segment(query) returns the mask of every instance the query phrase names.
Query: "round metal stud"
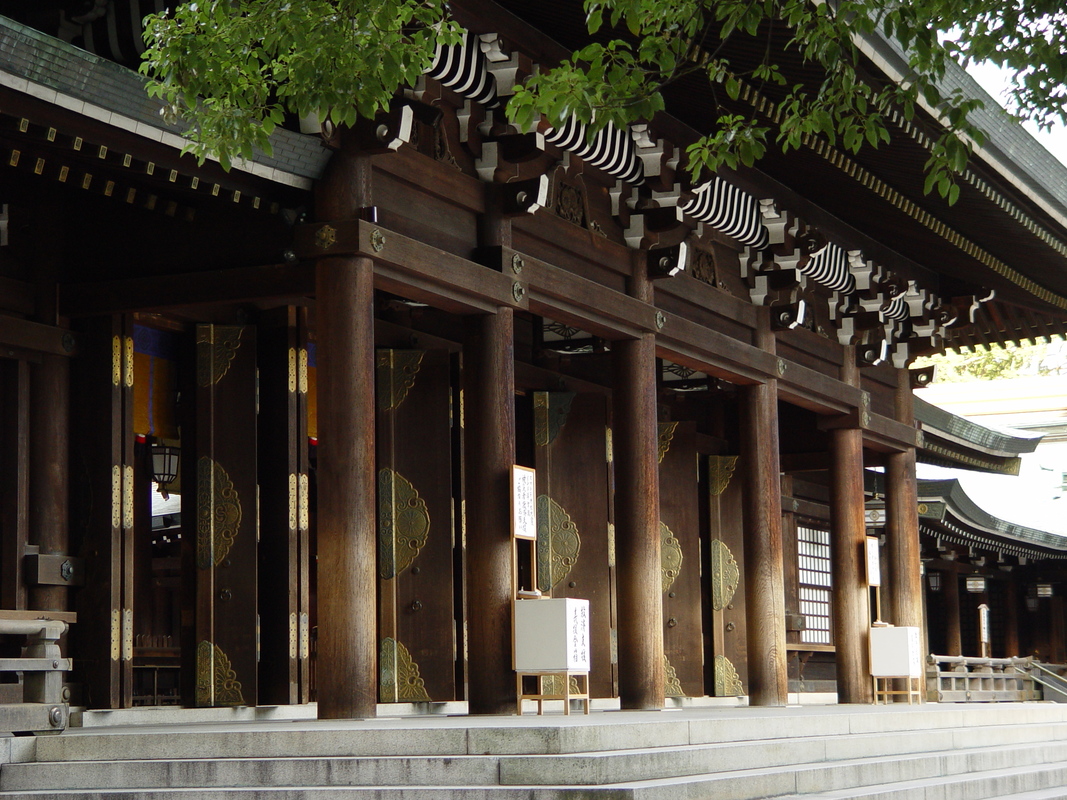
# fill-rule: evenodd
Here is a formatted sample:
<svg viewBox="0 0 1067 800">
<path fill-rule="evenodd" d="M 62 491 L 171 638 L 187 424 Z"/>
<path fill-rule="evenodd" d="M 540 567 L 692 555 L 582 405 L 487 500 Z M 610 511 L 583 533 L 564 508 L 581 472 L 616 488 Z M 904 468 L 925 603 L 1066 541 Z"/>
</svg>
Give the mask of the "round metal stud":
<svg viewBox="0 0 1067 800">
<path fill-rule="evenodd" d="M 374 229 L 372 232 L 370 237 L 372 249 L 376 252 L 381 252 L 385 246 L 386 240 L 380 229 Z"/>
<path fill-rule="evenodd" d="M 514 254 L 512 258 L 511 265 L 513 273 L 517 275 L 521 273 L 524 267 L 524 259 L 518 254 Z"/>
<path fill-rule="evenodd" d="M 783 376 L 785 373 L 787 368 L 787 364 L 785 360 L 780 357 L 777 361 L 777 372 L 779 376 Z"/>
<path fill-rule="evenodd" d="M 63 715 L 62 710 L 58 707 L 52 707 L 48 713 L 48 719 L 50 724 L 54 727 L 60 727 L 63 722 Z"/>
<path fill-rule="evenodd" d="M 666 323 L 666 318 L 665 314 L 661 311 L 657 311 L 655 320 L 656 322 L 657 329 L 662 330 Z"/>
<path fill-rule="evenodd" d="M 521 302 L 526 293 L 526 288 L 521 284 L 517 282 L 513 283 L 512 292 L 514 298 L 516 302 Z"/>
</svg>

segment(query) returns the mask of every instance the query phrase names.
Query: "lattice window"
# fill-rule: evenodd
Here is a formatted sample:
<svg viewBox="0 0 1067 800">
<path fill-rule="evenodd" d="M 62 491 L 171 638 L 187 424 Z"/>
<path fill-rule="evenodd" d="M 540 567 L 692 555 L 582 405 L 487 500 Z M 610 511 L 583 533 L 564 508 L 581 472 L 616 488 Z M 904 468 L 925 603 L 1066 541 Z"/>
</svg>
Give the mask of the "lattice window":
<svg viewBox="0 0 1067 800">
<path fill-rule="evenodd" d="M 829 531 L 802 525 L 797 527 L 800 613 L 806 618 L 806 627 L 801 633 L 801 642 L 813 644 L 832 644 L 831 611 L 831 564 Z"/>
</svg>

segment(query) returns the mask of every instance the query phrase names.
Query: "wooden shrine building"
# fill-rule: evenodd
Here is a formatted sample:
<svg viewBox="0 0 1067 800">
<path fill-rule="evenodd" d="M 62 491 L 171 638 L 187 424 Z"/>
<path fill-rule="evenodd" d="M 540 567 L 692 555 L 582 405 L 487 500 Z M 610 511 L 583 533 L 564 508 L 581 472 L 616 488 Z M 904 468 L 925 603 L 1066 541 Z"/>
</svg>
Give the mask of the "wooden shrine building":
<svg viewBox="0 0 1067 800">
<path fill-rule="evenodd" d="M 890 145 L 851 156 L 822 140 L 691 186 L 681 163 L 685 146 L 710 125 L 698 86 L 670 90 L 667 113 L 625 131 L 608 128 L 591 145 L 577 125 L 522 134 L 508 123 L 503 101 L 537 66 L 556 63 L 584 38 L 580 3 L 455 2 L 454 15 L 469 33 L 380 118 L 351 130 L 276 131 L 273 153 L 227 171 L 181 154 L 180 128 L 166 123 L 135 72 L 138 20 L 152 2 L 15 2 L 0 20 L 0 457 L 0 618 L 64 621 L 65 702 L 101 708 L 163 703 L 203 706 L 318 702 L 320 717 L 373 716 L 376 703 L 466 701 L 471 714 L 513 712 L 510 467 L 536 468 L 539 590 L 590 601 L 592 695 L 631 708 L 662 708 L 666 698 L 747 695 L 751 704 L 782 705 L 803 663 L 850 704 L 872 701 L 866 638 L 873 617 L 862 552 L 867 532 L 865 468 L 881 469 L 885 509 L 881 616 L 892 624 L 924 627 L 921 530 L 915 464 L 923 449 L 909 363 L 921 353 L 1063 335 L 1067 321 L 1067 172 L 1018 129 L 988 111 L 989 142 L 972 156 L 954 207 L 921 192 L 934 116 L 895 125 Z M 867 71 L 896 79 L 904 61 L 885 41 L 863 43 Z M 744 85 L 737 110 L 774 117 L 775 98 Z M 171 497 L 169 510 L 153 515 L 153 475 Z M 160 471 L 168 447 L 181 453 L 177 478 Z M 975 446 L 930 422 L 962 453 Z M 1052 645 L 1064 648 L 1062 605 Z M 797 62 L 796 80 L 819 80 Z"/>
</svg>

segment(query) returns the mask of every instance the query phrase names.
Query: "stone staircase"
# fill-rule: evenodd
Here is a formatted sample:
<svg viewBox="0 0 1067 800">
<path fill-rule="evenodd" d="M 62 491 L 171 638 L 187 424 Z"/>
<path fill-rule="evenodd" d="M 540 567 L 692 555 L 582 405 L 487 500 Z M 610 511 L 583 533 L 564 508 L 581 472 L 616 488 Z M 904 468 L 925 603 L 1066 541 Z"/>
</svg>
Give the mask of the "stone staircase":
<svg viewBox="0 0 1067 800">
<path fill-rule="evenodd" d="M 934 800 L 978 800 L 985 797 L 1042 800 L 1067 797 L 1067 705 L 1047 703 L 1016 704 L 790 708 L 786 709 L 713 708 L 658 712 L 612 712 L 565 716 L 402 718 L 339 722 L 309 720 L 82 729 L 37 738 L 9 751 L 18 760 L 0 765 L 0 797 L 34 800 L 100 797 L 130 799 L 287 800 L 291 798 L 413 800 L 617 800 L 665 800 L 787 798 L 860 798 Z"/>
</svg>

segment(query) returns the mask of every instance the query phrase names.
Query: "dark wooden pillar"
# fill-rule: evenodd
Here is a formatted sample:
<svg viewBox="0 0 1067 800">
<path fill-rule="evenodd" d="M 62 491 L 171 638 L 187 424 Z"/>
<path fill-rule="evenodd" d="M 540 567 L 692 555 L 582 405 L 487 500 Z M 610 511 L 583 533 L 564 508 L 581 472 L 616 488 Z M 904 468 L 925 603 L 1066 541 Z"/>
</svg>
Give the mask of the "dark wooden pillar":
<svg viewBox="0 0 1067 800">
<path fill-rule="evenodd" d="M 922 577 L 920 571 L 920 549 L 916 471 L 916 453 L 913 447 L 902 452 L 888 454 L 885 465 L 886 479 L 887 544 L 889 569 L 890 621 L 897 626 L 923 627 L 924 621 L 922 602 Z M 901 368 L 898 372 L 898 385 L 896 399 L 896 420 L 909 425 L 914 425 L 913 400 L 909 371 Z"/>
<path fill-rule="evenodd" d="M 839 703 L 870 703 L 873 699 L 867 649 L 868 631 L 870 623 L 869 594 L 861 559 L 866 537 L 863 485 L 863 452 L 862 429 L 842 428 L 831 431 L 831 536 L 834 636 L 836 652 L 838 697 Z"/>
<path fill-rule="evenodd" d="M 1002 657 L 1020 657 L 1019 616 L 1019 591 L 1018 582 L 1010 579 L 1004 583 L 1004 590 L 1002 594 L 1002 601 L 1004 605 L 1004 652 L 995 655 Z"/>
<path fill-rule="evenodd" d="M 614 342 L 612 348 L 613 376 L 613 440 L 615 479 L 619 689 L 623 709 L 659 709 L 663 707 L 665 685 L 662 631 L 662 592 L 655 372 L 655 336 L 649 333 L 637 339 Z"/>
<path fill-rule="evenodd" d="M 658 431 L 656 379 L 655 334 L 648 332 L 636 339 L 617 341 L 612 346 L 614 489 L 616 537 L 616 577 L 619 690 L 621 706 L 625 709 L 655 710 L 663 708 L 665 693 L 665 671 L 662 629 L 662 569 L 659 496 Z M 649 304 L 654 301 L 654 290 L 646 272 L 645 252 L 634 253 L 629 294 Z"/>
<path fill-rule="evenodd" d="M 962 639 L 960 609 L 959 572 L 954 569 L 949 569 L 942 572 L 942 592 L 944 596 L 945 608 L 945 629 L 946 655 L 955 656 L 962 655 Z"/>
<path fill-rule="evenodd" d="M 869 591 L 864 568 L 864 553 L 866 529 L 863 471 L 863 431 L 857 427 L 842 427 L 831 430 L 831 541 L 834 635 L 836 654 L 838 697 L 839 703 L 869 703 L 874 700 L 869 665 L 868 641 L 870 624 Z M 860 378 L 853 347 L 846 347 L 841 379 L 850 385 L 859 386 Z M 860 408 L 858 414 L 867 414 L 866 409 Z"/>
<path fill-rule="evenodd" d="M 743 387 L 741 411 L 741 457 L 744 503 L 744 574 L 748 652 L 749 699 L 751 705 L 779 706 L 786 705 L 788 691 L 782 527 L 777 399 L 777 381 L 769 379 L 766 383 Z"/>
<path fill-rule="evenodd" d="M 23 576 L 23 559 L 29 539 L 29 450 L 30 366 L 28 361 L 20 359 L 0 362 L 0 451 L 0 469 L 7 478 L 0 485 L 0 529 L 3 533 L 0 546 L 0 603 L 4 609 L 23 610 L 27 608 L 27 589 Z"/>
<path fill-rule="evenodd" d="M 63 356 L 44 354 L 41 363 L 31 366 L 29 423 L 30 427 L 30 543 L 38 546 L 41 555 L 69 554 L 69 416 L 69 360 Z M 33 610 L 66 610 L 68 601 L 66 586 L 34 585 L 29 588 L 28 603 Z"/>
<path fill-rule="evenodd" d="M 318 262 L 316 279 L 318 350 L 318 424 L 319 428 L 318 495 L 318 615 L 319 623 L 317 675 L 318 717 L 324 719 L 374 717 L 377 711 L 377 612 L 375 462 L 373 327 L 373 263 L 369 258 L 326 258 Z"/>
<path fill-rule="evenodd" d="M 501 307 L 495 314 L 472 318 L 463 352 L 464 424 L 465 445 L 466 552 L 468 645 L 468 705 L 471 714 L 509 714 L 515 712 L 515 684 L 511 658 L 512 608 L 510 518 L 510 470 L 515 461 L 514 338 L 513 309 Z"/>
</svg>

